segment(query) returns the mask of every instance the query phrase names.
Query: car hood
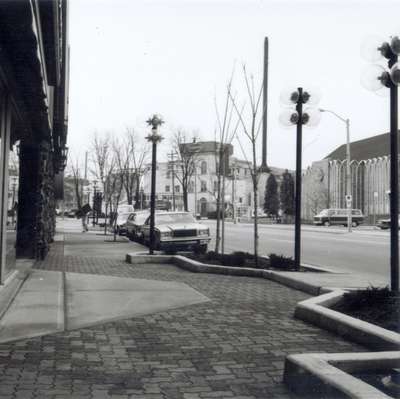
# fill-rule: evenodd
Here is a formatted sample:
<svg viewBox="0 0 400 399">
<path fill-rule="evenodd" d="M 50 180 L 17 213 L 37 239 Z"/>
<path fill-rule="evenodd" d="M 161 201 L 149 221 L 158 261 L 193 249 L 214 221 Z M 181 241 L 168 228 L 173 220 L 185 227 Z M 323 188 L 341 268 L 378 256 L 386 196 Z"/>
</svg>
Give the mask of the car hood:
<svg viewBox="0 0 400 399">
<path fill-rule="evenodd" d="M 384 219 L 379 219 L 378 222 L 385 222 L 390 223 L 391 219 L 390 218 L 386 218 Z M 400 224 L 400 218 L 398 219 L 399 221 Z"/>
<path fill-rule="evenodd" d="M 201 224 L 195 223 L 170 223 L 168 224 L 156 225 L 157 229 L 162 232 L 174 230 L 194 230 L 192 229 L 199 230 L 204 230 L 208 228 L 208 227 Z"/>
</svg>

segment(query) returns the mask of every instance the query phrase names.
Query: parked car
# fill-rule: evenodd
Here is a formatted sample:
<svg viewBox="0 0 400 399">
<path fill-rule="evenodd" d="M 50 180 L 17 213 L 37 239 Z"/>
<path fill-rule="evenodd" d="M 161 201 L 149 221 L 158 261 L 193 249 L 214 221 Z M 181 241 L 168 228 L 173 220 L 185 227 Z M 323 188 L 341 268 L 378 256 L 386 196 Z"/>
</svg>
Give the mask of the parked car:
<svg viewBox="0 0 400 399">
<path fill-rule="evenodd" d="M 125 204 L 119 204 L 118 207 L 118 213 L 120 214 L 124 213 L 125 214 L 129 214 L 134 212 L 135 210 L 133 205 Z"/>
<path fill-rule="evenodd" d="M 149 216 L 149 211 L 137 211 L 130 214 L 127 220 L 126 225 L 126 236 L 131 240 L 143 241 L 143 235 L 142 228 L 146 220 Z"/>
<path fill-rule="evenodd" d="M 378 227 L 384 230 L 385 229 L 389 229 L 391 224 L 391 221 L 390 216 L 389 218 L 381 219 L 379 219 L 377 223 L 377 227 Z M 399 216 L 399 229 L 400 227 L 400 214 Z"/>
<path fill-rule="evenodd" d="M 64 211 L 64 215 L 68 217 L 69 218 L 74 218 L 78 216 L 76 215 L 78 211 L 78 209 L 72 209 L 70 210 L 69 210 L 65 212 Z"/>
<path fill-rule="evenodd" d="M 313 225 L 322 225 L 326 226 L 335 225 L 342 225 L 347 226 L 347 222 L 348 210 L 346 209 L 325 209 L 315 216 L 314 215 Z M 352 227 L 356 227 L 364 222 L 364 217 L 360 209 L 352 209 Z"/>
<path fill-rule="evenodd" d="M 126 235 L 127 232 L 126 225 L 128 219 L 131 214 L 132 213 L 118 213 L 115 226 L 116 233 L 120 235 Z"/>
<path fill-rule="evenodd" d="M 207 251 L 208 243 L 211 241 L 209 228 L 196 221 L 191 213 L 187 212 L 155 212 L 155 236 L 154 249 L 169 251 L 186 250 L 195 250 L 203 253 Z M 145 244 L 149 244 L 150 238 L 150 217 L 148 217 L 142 229 Z"/>
</svg>

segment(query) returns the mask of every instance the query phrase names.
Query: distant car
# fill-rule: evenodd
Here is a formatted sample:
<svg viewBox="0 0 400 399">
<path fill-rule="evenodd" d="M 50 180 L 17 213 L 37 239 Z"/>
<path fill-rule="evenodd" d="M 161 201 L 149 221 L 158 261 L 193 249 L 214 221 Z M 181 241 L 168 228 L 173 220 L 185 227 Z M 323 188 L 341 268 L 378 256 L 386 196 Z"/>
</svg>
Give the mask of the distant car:
<svg viewBox="0 0 400 399">
<path fill-rule="evenodd" d="M 128 219 L 131 214 L 132 213 L 118 213 L 115 226 L 115 230 L 118 235 L 125 235 L 127 232 L 126 224 Z"/>
<path fill-rule="evenodd" d="M 389 218 L 381 219 L 379 219 L 377 223 L 377 227 L 381 228 L 382 230 L 389 229 L 391 224 L 391 221 L 390 216 Z M 400 214 L 399 216 L 399 229 L 400 227 Z"/>
<path fill-rule="evenodd" d="M 206 253 L 210 239 L 210 232 L 208 227 L 196 221 L 191 213 L 187 212 L 155 212 L 155 236 L 154 249 L 169 251 L 186 250 L 194 250 L 202 253 Z M 150 238 L 150 217 L 148 217 L 142 229 L 145 244 L 149 244 Z"/>
<path fill-rule="evenodd" d="M 69 218 L 73 218 L 77 217 L 77 215 L 78 209 L 72 209 L 70 210 L 65 213 L 64 214 Z"/>
<path fill-rule="evenodd" d="M 315 216 L 314 215 L 313 224 L 316 225 L 322 225 L 326 226 L 335 225 L 342 225 L 347 226 L 347 221 L 348 209 L 325 209 Z M 352 227 L 356 227 L 364 222 L 364 217 L 360 209 L 352 209 Z"/>
<path fill-rule="evenodd" d="M 149 211 L 137 211 L 130 214 L 127 220 L 126 224 L 126 228 L 127 232 L 126 233 L 127 237 L 131 240 L 136 240 L 140 242 L 143 241 L 143 235 L 142 228 L 145 222 L 149 216 Z"/>
</svg>

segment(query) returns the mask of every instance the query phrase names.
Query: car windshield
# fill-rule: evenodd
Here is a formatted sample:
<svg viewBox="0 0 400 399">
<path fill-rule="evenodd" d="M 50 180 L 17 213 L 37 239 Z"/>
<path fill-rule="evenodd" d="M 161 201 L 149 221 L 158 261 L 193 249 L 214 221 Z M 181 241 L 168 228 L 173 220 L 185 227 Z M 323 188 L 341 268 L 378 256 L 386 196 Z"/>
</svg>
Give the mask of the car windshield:
<svg viewBox="0 0 400 399">
<path fill-rule="evenodd" d="M 134 219 L 134 223 L 140 225 L 140 224 L 144 224 L 149 215 L 148 213 L 144 213 L 142 214 L 136 214 Z"/>
<path fill-rule="evenodd" d="M 155 217 L 155 223 L 159 225 L 161 224 L 180 223 L 194 223 L 195 221 L 192 215 L 188 213 L 173 213 L 169 214 L 167 213 L 165 214 L 156 214 Z"/>
</svg>

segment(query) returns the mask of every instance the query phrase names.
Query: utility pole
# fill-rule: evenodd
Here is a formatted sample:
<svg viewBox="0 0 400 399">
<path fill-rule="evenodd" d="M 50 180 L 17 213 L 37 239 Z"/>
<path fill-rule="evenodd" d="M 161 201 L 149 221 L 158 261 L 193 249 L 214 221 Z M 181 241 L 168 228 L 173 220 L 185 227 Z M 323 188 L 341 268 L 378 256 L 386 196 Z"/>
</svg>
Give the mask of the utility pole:
<svg viewBox="0 0 400 399">
<path fill-rule="evenodd" d="M 268 74 L 269 52 L 269 48 L 268 37 L 265 37 L 264 44 L 264 64 L 263 87 L 263 102 L 262 125 L 262 163 L 260 168 L 262 172 L 268 172 L 267 159 L 267 117 L 268 95 Z"/>
</svg>

